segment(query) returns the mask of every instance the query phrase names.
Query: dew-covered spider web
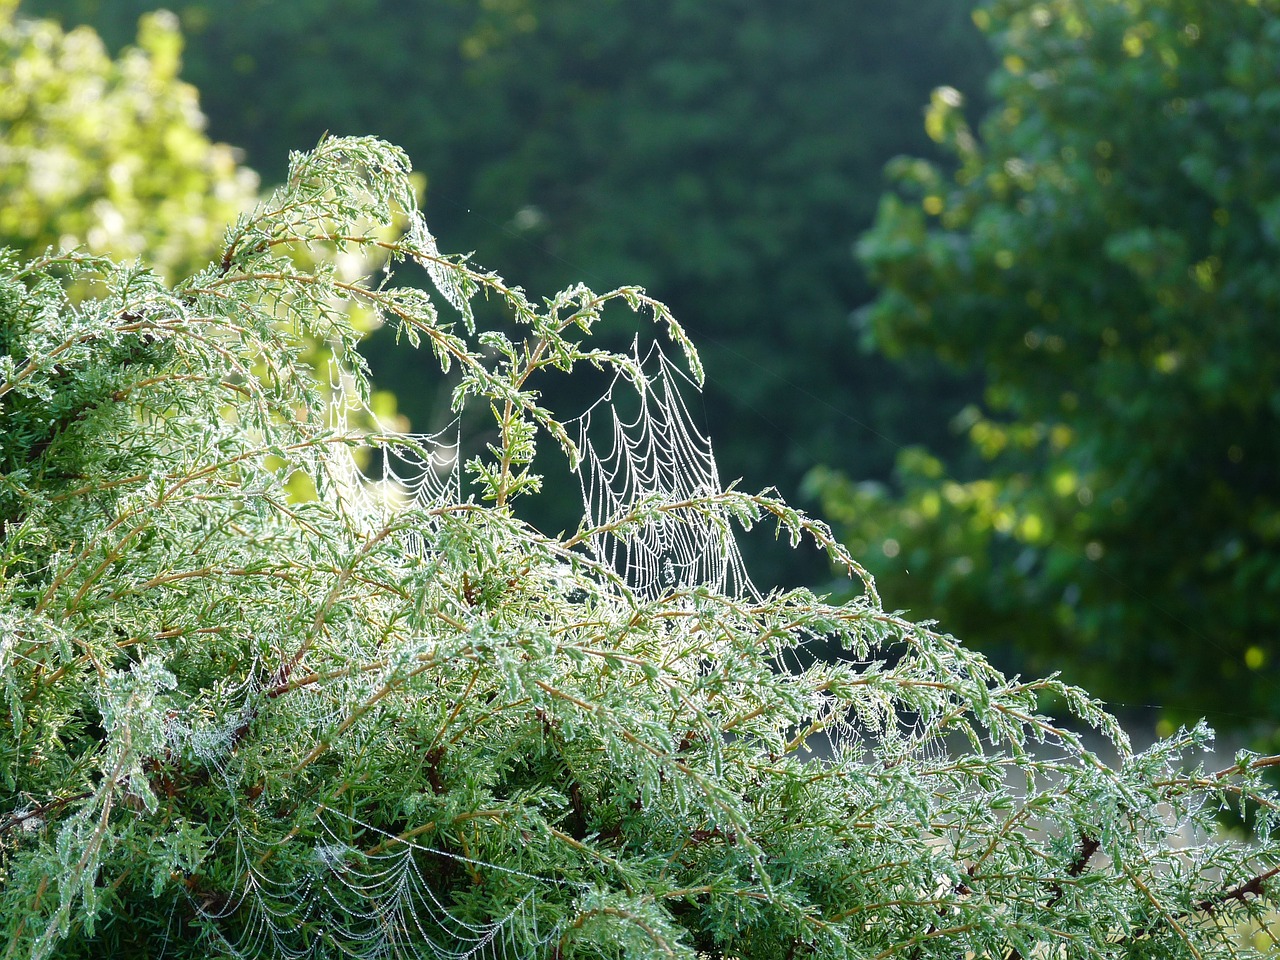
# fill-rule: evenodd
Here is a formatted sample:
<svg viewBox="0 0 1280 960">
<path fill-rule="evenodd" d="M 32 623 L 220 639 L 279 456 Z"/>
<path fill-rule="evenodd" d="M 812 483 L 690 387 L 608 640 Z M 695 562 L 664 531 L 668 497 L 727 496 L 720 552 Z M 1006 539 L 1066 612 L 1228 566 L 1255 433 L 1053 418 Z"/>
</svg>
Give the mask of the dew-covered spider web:
<svg viewBox="0 0 1280 960">
<path fill-rule="evenodd" d="M 650 600 L 684 589 L 702 586 L 731 595 L 756 595 L 735 540 L 728 509 L 715 502 L 722 489 L 711 441 L 696 429 L 681 390 L 698 388 L 655 343 L 642 358 L 637 344 L 632 347 L 636 364 L 645 377 L 636 383 L 620 372 L 603 396 L 569 427 L 577 426 L 577 442 L 581 457 L 577 470 L 583 496 L 585 524 L 594 531 L 587 541 L 596 558 L 612 565 L 639 596 Z M 629 418 L 623 410 L 624 390 L 633 394 L 638 405 Z"/>
<path fill-rule="evenodd" d="M 306 841 L 290 832 L 264 836 L 261 809 L 245 796 L 244 770 L 236 751 L 237 742 L 268 696 L 262 678 L 256 677 L 213 693 L 223 710 L 179 714 L 168 717 L 165 736 L 174 755 L 197 758 L 234 801 L 228 826 L 213 842 L 233 850 L 233 873 L 240 879 L 235 889 L 215 896 L 195 885 L 186 890 L 188 905 L 227 954 L 246 960 L 339 956 L 375 960 L 408 958 L 438 960 L 534 960 L 548 955 L 548 945 L 564 931 L 541 918 L 540 901 L 552 890 L 565 902 L 586 889 L 558 878 L 541 876 L 419 843 L 411 836 L 397 836 L 331 806 L 317 809 Z M 432 886 L 425 864 L 450 862 L 476 876 L 486 876 L 524 891 L 503 914 L 477 924 L 459 915 Z M 326 697 L 317 690 L 300 691 L 290 704 L 291 715 L 322 730 L 336 718 Z M 273 861 L 288 857 L 289 869 L 277 870 Z"/>
<path fill-rule="evenodd" d="M 301 833 L 276 829 L 247 786 L 247 773 L 238 746 L 249 727 L 272 709 L 272 688 L 283 680 L 277 664 L 263 660 L 246 680 L 207 692 L 199 708 L 169 716 L 165 732 L 170 752 L 199 762 L 232 804 L 226 828 L 211 843 L 230 852 L 237 883 L 215 897 L 195 886 L 184 891 L 188 906 L 225 953 L 239 958 L 340 956 L 373 960 L 541 960 L 552 955 L 576 900 L 592 895 L 588 887 L 434 847 L 363 821 L 346 809 L 320 806 Z M 703 585 L 728 594 L 756 596 L 735 541 L 710 441 L 696 429 L 681 392 L 695 385 L 656 345 L 643 354 L 632 348 L 639 380 L 621 374 L 585 413 L 567 426 L 582 455 L 577 471 L 583 496 L 585 526 L 595 531 L 583 543 L 596 559 L 613 566 L 637 595 L 648 600 Z M 325 482 L 335 484 L 348 517 L 370 537 L 411 505 L 421 524 L 404 534 L 409 555 L 430 555 L 438 530 L 431 527 L 434 511 L 461 504 L 466 496 L 459 471 L 460 421 L 435 434 L 404 434 L 386 430 L 349 376 L 333 366 L 329 378 L 329 427 L 352 440 L 324 459 Z M 300 735 L 338 728 L 354 702 L 364 702 L 391 675 L 386 669 L 293 688 L 288 694 L 288 722 Z M 432 877 L 446 860 L 468 873 L 495 878 L 514 893 L 500 914 L 476 923 Z M 381 654 L 354 632 L 333 631 L 327 636 L 331 654 L 353 663 L 375 662 Z M 395 656 L 403 663 L 429 652 L 433 640 L 400 644 Z M 399 737 L 394 728 L 376 736 Z"/>
<path fill-rule="evenodd" d="M 565 930 L 545 919 L 548 893 L 564 904 L 584 891 L 560 878 L 540 876 L 398 836 L 332 806 L 319 807 L 300 834 L 273 820 L 252 790 L 239 743 L 272 710 L 274 688 L 287 677 L 269 657 L 260 659 L 247 677 L 208 690 L 191 710 L 170 712 L 164 727 L 170 755 L 187 758 L 206 770 L 230 804 L 228 823 L 210 845 L 230 852 L 235 883 L 214 893 L 194 883 L 183 888 L 182 899 L 223 954 L 247 960 L 262 958 L 346 957 L 373 960 L 542 960 Z M 397 433 L 386 428 L 349 375 L 331 363 L 328 384 L 328 421 L 335 436 L 350 441 L 330 447 L 315 478 L 333 487 L 347 520 L 370 537 L 412 506 L 419 525 L 400 533 L 408 557 L 431 554 L 436 533 L 431 520 L 437 509 L 459 504 L 463 498 L 459 466 L 459 420 L 434 434 Z M 384 669 L 292 689 L 288 697 L 287 722 L 302 738 L 339 727 L 353 703 L 365 701 L 396 669 L 391 663 Z M 474 876 L 493 877 L 506 888 L 519 890 L 500 914 L 478 922 L 459 910 L 433 876 L 446 861 Z M 352 663 L 375 662 L 381 655 L 359 631 L 334 630 L 327 635 L 331 654 Z M 407 662 L 431 650 L 432 637 L 397 644 L 396 657 Z M 381 735 L 397 739 L 394 727 Z"/>
<path fill-rule="evenodd" d="M 433 508 L 457 503 L 461 500 L 459 418 L 433 434 L 383 431 L 376 441 L 363 444 L 345 456 L 333 457 L 331 471 L 343 498 L 365 522 L 380 525 L 410 502 L 427 514 Z M 382 427 L 380 419 L 360 395 L 352 378 L 331 363 L 330 378 L 329 424 L 339 433 L 356 436 L 371 426 Z M 416 555 L 426 551 L 431 530 L 409 531 L 409 549 Z"/>
</svg>

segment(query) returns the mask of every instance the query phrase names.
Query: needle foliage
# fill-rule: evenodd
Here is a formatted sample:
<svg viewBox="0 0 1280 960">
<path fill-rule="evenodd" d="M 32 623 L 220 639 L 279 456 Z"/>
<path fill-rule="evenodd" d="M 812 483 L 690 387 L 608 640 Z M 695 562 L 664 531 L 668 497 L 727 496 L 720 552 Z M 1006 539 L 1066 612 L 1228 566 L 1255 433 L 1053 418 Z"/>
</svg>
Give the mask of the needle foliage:
<svg viewBox="0 0 1280 960">
<path fill-rule="evenodd" d="M 772 496 L 721 487 L 707 468 L 692 493 L 651 483 L 570 533 L 551 537 L 521 520 L 519 504 L 556 479 L 530 472 L 537 445 L 561 449 L 568 467 L 603 476 L 563 417 L 541 406 L 537 384 L 587 364 L 617 373 L 612 402 L 655 388 L 638 357 L 593 348 L 591 330 L 612 309 L 640 310 L 698 373 L 697 356 L 665 309 L 632 287 L 600 295 L 578 286 L 538 302 L 463 258 L 441 254 L 416 209 L 403 152 L 375 139 L 329 139 L 293 159 L 286 186 L 231 228 L 215 262 L 172 287 L 145 268 L 70 253 L 4 264 L 0 274 L 0 698 L 0 956 L 670 958 L 1240 957 L 1257 955 L 1238 934 L 1271 904 L 1280 851 L 1271 834 L 1277 800 L 1259 781 L 1272 759 L 1245 754 L 1217 774 L 1186 763 L 1210 735 L 1199 727 L 1137 754 L 1097 702 L 1061 681 L 1008 678 L 950 637 L 885 611 L 870 580 L 820 525 Z M 478 405 L 494 418 L 484 451 L 459 468 L 429 440 L 346 429 L 341 403 L 360 404 L 366 384 L 346 301 L 379 313 L 429 363 L 455 372 L 454 406 Z M 609 550 L 694 533 L 731 567 L 731 528 L 762 523 L 825 549 L 864 585 L 857 599 L 835 606 L 804 590 L 765 593 L 702 562 L 640 584 Z M 432 289 L 340 279 L 332 256 L 368 252 L 425 266 Z M 381 454 L 443 476 L 432 488 L 363 481 Z M 481 295 L 506 306 L 517 336 L 473 330 L 470 302 Z M 1213 817 L 1225 806 L 1247 809 L 1255 828 L 1251 840 L 1216 836 Z M 336 362 L 327 384 L 300 360 L 310 337 L 327 340 Z M 1089 726 L 1109 738 L 1117 759 L 1105 763 L 1072 731 Z M 1064 724 L 1041 713 L 1046 696 L 1072 715 Z M 400 216 L 408 233 L 385 239 Z"/>
</svg>

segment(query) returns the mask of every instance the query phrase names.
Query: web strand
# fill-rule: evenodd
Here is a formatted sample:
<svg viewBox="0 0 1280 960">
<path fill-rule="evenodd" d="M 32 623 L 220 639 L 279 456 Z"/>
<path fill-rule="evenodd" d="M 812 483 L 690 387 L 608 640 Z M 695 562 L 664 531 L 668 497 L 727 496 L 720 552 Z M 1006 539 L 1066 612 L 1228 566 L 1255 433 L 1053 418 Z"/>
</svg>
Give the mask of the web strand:
<svg viewBox="0 0 1280 960">
<path fill-rule="evenodd" d="M 227 829 L 214 843 L 233 850 L 238 887 L 214 903 L 189 890 L 188 903 L 230 955 L 246 959 L 269 955 L 295 960 L 328 955 L 373 960 L 542 960 L 565 931 L 541 915 L 574 916 L 562 906 L 590 893 L 586 886 L 522 871 L 404 839 L 332 807 L 321 807 L 305 841 L 288 834 L 273 839 L 254 800 L 245 797 L 244 770 L 236 748 L 245 727 L 271 708 L 271 688 L 279 679 L 265 659 L 242 684 L 215 692 L 204 712 L 170 718 L 166 732 L 171 751 L 195 759 L 222 783 L 225 796 L 237 798 Z M 583 457 L 578 470 L 586 524 L 597 530 L 586 542 L 595 558 L 613 565 L 636 595 L 647 600 L 699 586 L 738 597 L 756 597 L 732 533 L 732 516 L 716 500 L 723 493 L 710 440 L 697 430 L 681 392 L 693 384 L 655 345 L 643 357 L 633 348 L 639 382 L 618 375 L 603 396 L 574 423 Z M 462 502 L 458 419 L 436 434 L 361 434 L 380 422 L 349 376 L 330 367 L 330 427 L 352 444 L 332 449 L 317 466 L 318 481 L 335 487 L 346 514 L 366 535 L 373 536 L 411 506 L 421 525 L 402 532 L 407 557 L 430 554 L 437 530 L 430 528 L 433 510 Z M 466 920 L 429 878 L 425 863 L 452 861 L 481 876 L 504 876 L 521 891 L 503 914 L 480 924 Z M 367 699 L 388 677 L 376 672 L 294 690 L 289 694 L 289 715 L 300 729 L 331 729 L 343 719 L 342 704 Z M 376 661 L 383 653 L 355 645 L 344 651 L 352 662 Z M 304 868 L 273 869 L 275 858 L 288 856 L 295 865 L 301 851 Z M 355 641 L 332 629 L 328 638 L 340 648 Z M 631 419 L 619 412 L 619 403 L 635 410 Z"/>
<path fill-rule="evenodd" d="M 695 387 L 655 343 L 642 359 L 637 344 L 633 349 L 637 368 L 644 371 L 644 379 L 633 383 L 620 372 L 602 398 L 575 421 L 581 461 L 577 469 L 583 500 L 585 521 L 594 531 L 588 542 L 595 557 L 612 565 L 640 597 L 654 600 L 673 591 L 701 586 L 734 596 L 757 596 L 734 538 L 728 511 L 712 502 L 723 490 L 710 440 L 697 430 L 681 393 L 682 387 Z M 630 421 L 618 411 L 615 392 L 633 390 L 640 406 Z"/>
</svg>

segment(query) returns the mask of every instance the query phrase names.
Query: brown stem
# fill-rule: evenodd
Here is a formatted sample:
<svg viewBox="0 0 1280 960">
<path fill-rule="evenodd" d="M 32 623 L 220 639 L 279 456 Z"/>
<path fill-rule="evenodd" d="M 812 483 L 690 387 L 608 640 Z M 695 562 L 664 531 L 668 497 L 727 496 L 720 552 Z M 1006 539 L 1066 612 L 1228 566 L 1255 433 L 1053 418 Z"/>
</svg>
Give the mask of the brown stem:
<svg viewBox="0 0 1280 960">
<path fill-rule="evenodd" d="M 1245 903 L 1248 896 L 1263 896 L 1265 892 L 1264 885 L 1266 881 L 1280 874 L 1280 865 L 1256 875 L 1233 888 L 1197 902 L 1194 909 L 1198 911 L 1212 913 L 1228 901 L 1235 900 Z"/>
<path fill-rule="evenodd" d="M 1233 900 L 1246 904 L 1248 896 L 1264 896 L 1266 882 L 1280 874 L 1280 865 L 1258 874 L 1230 889 L 1225 890 L 1196 902 L 1191 909 L 1168 915 L 1163 919 L 1176 925 L 1176 921 L 1187 917 L 1194 912 L 1204 912 L 1212 914 L 1228 902 Z M 1124 938 L 1124 941 L 1139 939 L 1150 934 L 1160 921 L 1151 926 L 1139 928 Z"/>
<path fill-rule="evenodd" d="M 72 796 L 63 798 L 58 798 L 19 814 L 14 814 L 5 822 L 0 825 L 0 833 L 6 832 L 32 819 L 39 818 L 68 804 L 91 797 L 92 792 L 83 792 Z"/>
<path fill-rule="evenodd" d="M 1100 846 L 1100 841 L 1082 831 L 1080 835 L 1080 844 L 1076 858 L 1068 867 L 1067 875 L 1074 878 L 1079 876 L 1083 873 L 1092 857 L 1098 850 Z M 1047 906 L 1052 907 L 1062 899 L 1064 892 L 1060 884 L 1053 883 L 1050 888 L 1053 894 Z"/>
</svg>

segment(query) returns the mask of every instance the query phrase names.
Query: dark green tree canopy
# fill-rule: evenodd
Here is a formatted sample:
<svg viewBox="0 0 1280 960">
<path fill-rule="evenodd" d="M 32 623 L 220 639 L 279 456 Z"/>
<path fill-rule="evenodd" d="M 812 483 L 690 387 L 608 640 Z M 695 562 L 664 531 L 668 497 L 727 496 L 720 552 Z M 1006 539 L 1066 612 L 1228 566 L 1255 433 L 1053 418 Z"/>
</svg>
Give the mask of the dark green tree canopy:
<svg viewBox="0 0 1280 960">
<path fill-rule="evenodd" d="M 510 960 L 1040 957 L 1247 958 L 1280 873 L 1276 797 L 1259 778 L 1280 759 L 1242 753 L 1224 770 L 1185 769 L 1210 736 L 1202 726 L 1135 755 L 1117 724 L 1080 690 L 1058 681 L 1010 679 L 952 639 L 884 611 L 871 581 L 824 527 L 775 498 L 720 486 L 708 447 L 689 431 L 677 385 L 701 378 L 697 353 L 666 309 L 633 286 L 600 295 L 578 285 L 538 302 L 462 257 L 442 254 L 417 209 L 405 154 L 381 141 L 333 137 L 292 160 L 285 186 L 233 225 L 213 262 L 172 286 L 147 269 L 77 254 L 0 260 L 0 698 L 0 941 L 7 957 L 417 957 Z M 368 391 L 346 300 L 380 314 L 439 368 L 460 369 L 453 406 L 489 411 L 491 446 L 459 464 L 456 434 L 431 437 L 352 429 Z M 864 585 L 858 599 L 835 606 L 804 590 L 762 592 L 744 576 L 733 532 L 758 522 L 824 549 Z M 533 474 L 537 446 L 555 448 L 583 485 L 583 518 L 575 533 L 552 537 L 520 520 L 513 506 L 572 474 Z M 617 374 L 611 391 L 587 418 L 563 419 L 542 403 L 539 384 L 585 365 Z M 593 329 L 628 308 L 652 320 L 669 353 L 616 353 L 593 342 Z M 421 267 L 429 286 L 396 286 L 380 270 L 353 282 L 327 265 L 376 251 Z M 1046 696 L 1107 738 L 1118 759 L 1111 766 L 1037 706 Z M 1252 811 L 1257 842 L 1213 835 L 1214 814 L 1231 803 Z M 519 323 L 514 337 L 478 326 L 472 303 L 501 298 Z M 328 341 L 334 362 L 320 381 L 302 357 L 313 339 Z M 842 651 L 829 662 L 812 658 L 820 642 Z"/>
<path fill-rule="evenodd" d="M 876 565 L 902 603 L 937 615 L 981 645 L 1011 649 L 1034 669 L 1071 650 L 1096 690 L 1115 700 L 1165 705 L 1184 717 L 1210 709 L 1222 724 L 1278 719 L 1280 666 L 1280 299 L 1280 6 L 1270 0 L 1222 3 L 1211 0 L 1000 0 L 976 15 L 1002 62 L 988 85 L 994 106 L 976 131 L 966 123 L 960 93 L 946 87 L 934 93 L 926 126 L 955 157 L 955 175 L 920 159 L 894 162 L 898 188 L 883 199 L 876 225 L 860 242 L 859 255 L 882 291 L 864 315 L 868 337 L 894 356 L 927 353 L 986 376 L 986 408 L 966 410 L 959 421 L 986 465 L 967 475 L 916 451 L 900 460 L 901 498 L 822 475 L 829 508 L 847 519 L 850 541 L 888 554 Z"/>
</svg>

